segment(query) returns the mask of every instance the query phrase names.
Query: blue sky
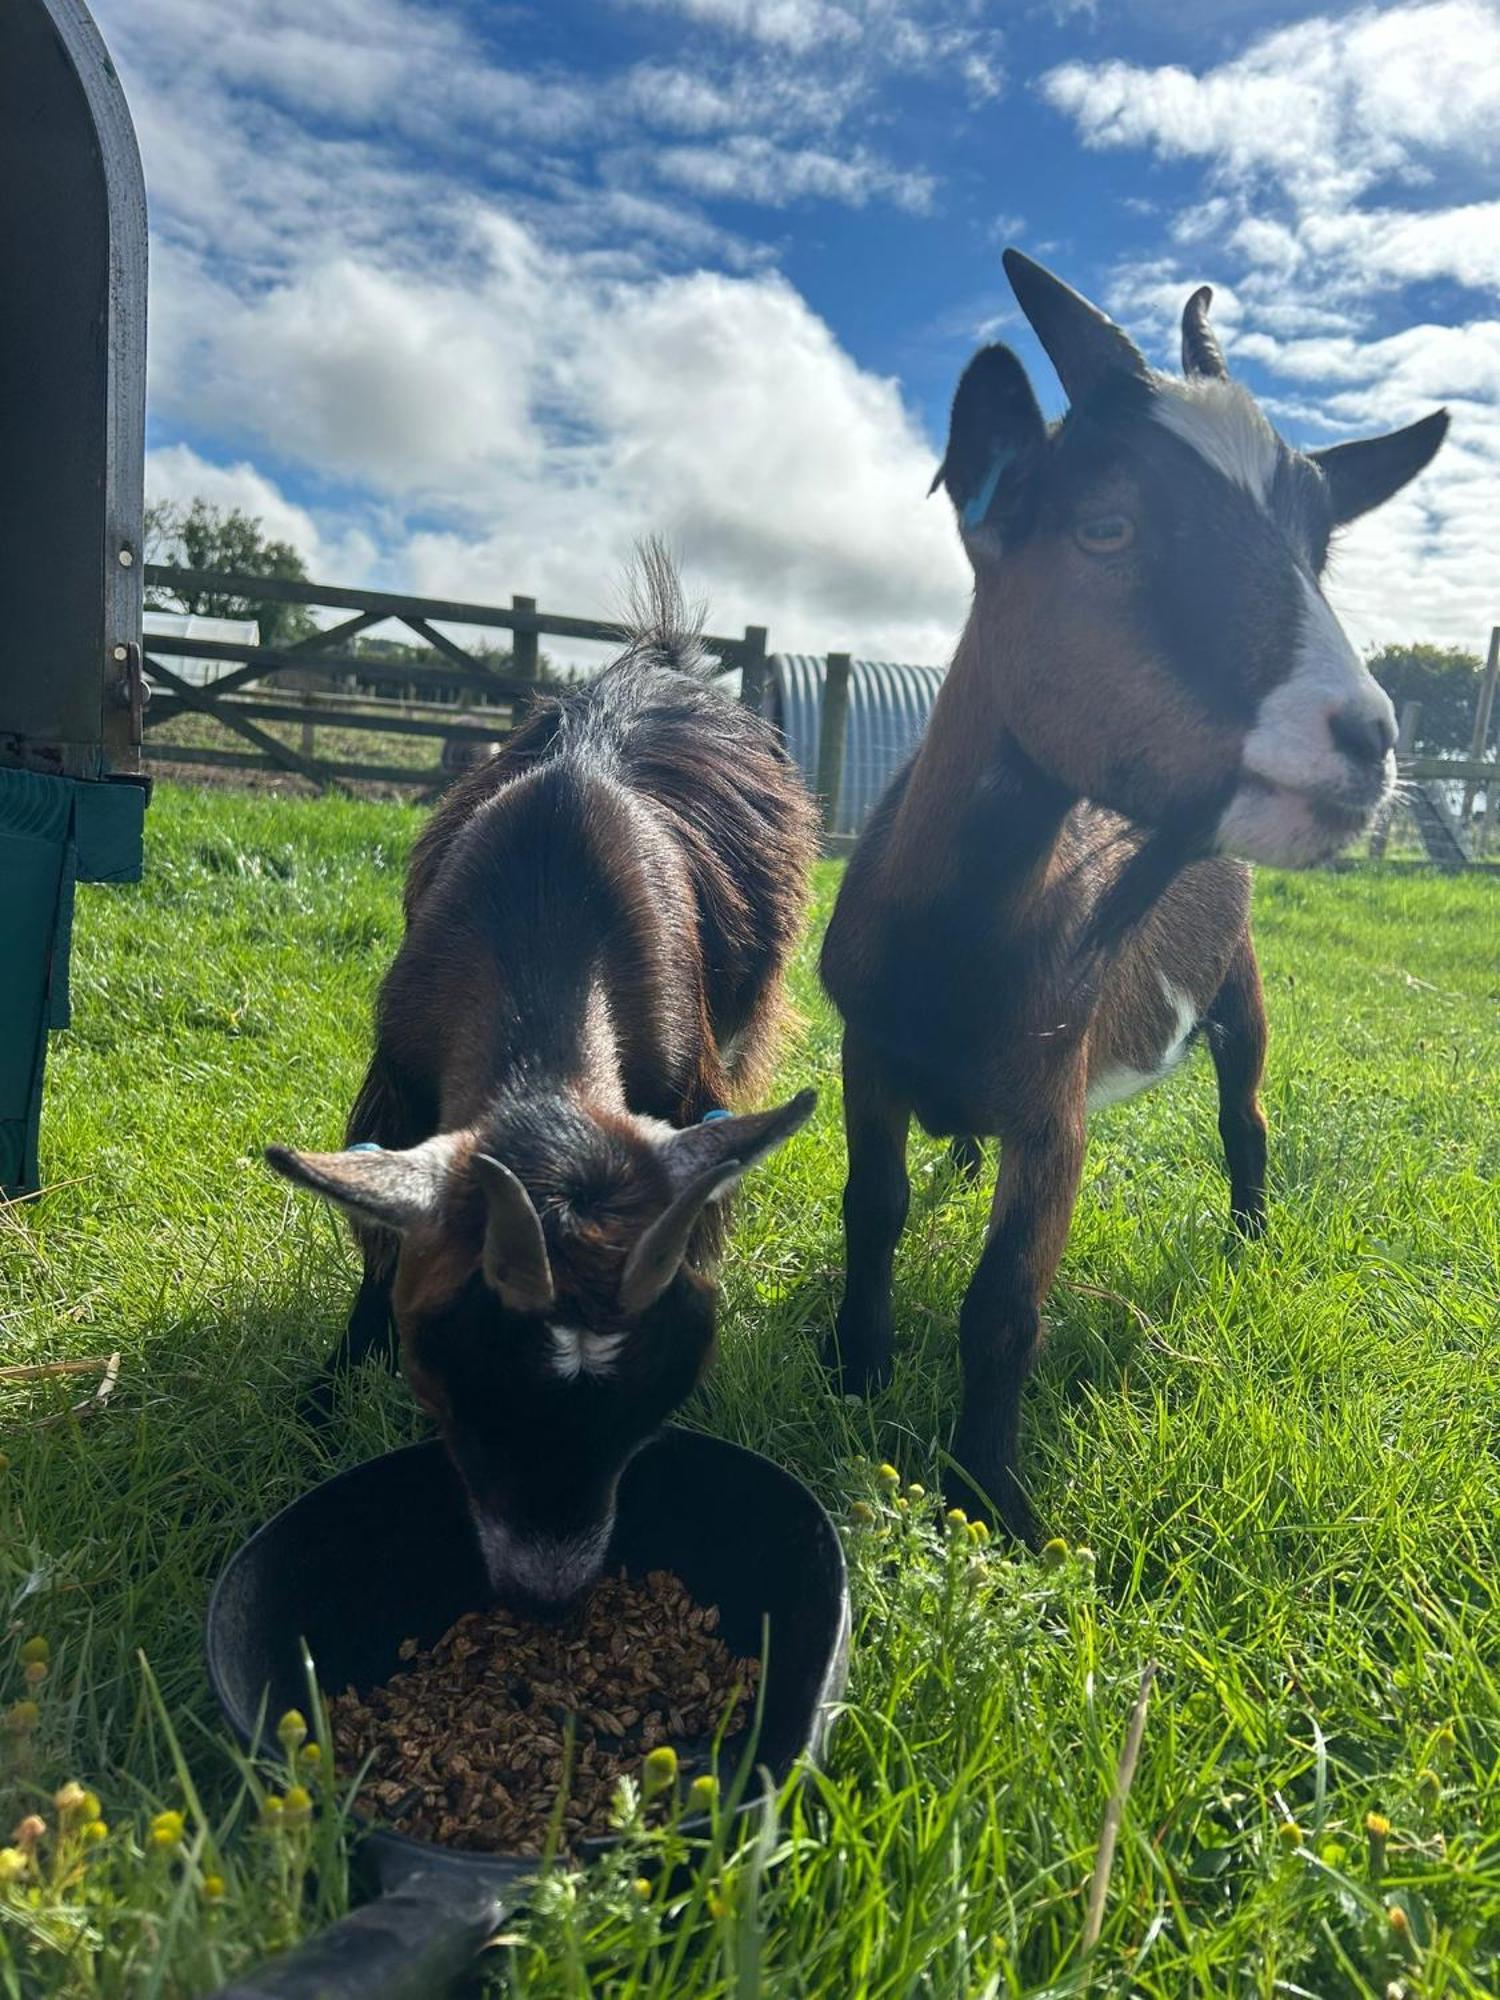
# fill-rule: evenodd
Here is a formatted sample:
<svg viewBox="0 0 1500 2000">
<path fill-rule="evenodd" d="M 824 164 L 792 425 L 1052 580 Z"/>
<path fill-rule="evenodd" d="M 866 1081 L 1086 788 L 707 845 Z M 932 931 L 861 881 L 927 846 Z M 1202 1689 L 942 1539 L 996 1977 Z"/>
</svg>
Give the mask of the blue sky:
<svg viewBox="0 0 1500 2000">
<path fill-rule="evenodd" d="M 1421 485 L 1349 537 L 1333 592 L 1357 639 L 1426 635 L 1481 646 L 1500 600 L 1500 204 L 1491 195 L 1500 140 L 1500 0 L 1324 8 L 1227 0 L 982 5 L 970 0 L 573 0 L 483 6 L 458 0 L 239 0 L 232 13 L 196 0 L 101 0 L 98 17 L 127 84 L 146 163 L 153 227 L 150 483 L 157 494 L 248 506 L 300 544 L 318 575 L 479 598 L 527 591 L 558 610 L 608 609 L 633 538 L 666 531 L 718 625 L 766 622 L 779 645 L 943 658 L 958 631 L 967 579 L 942 503 L 924 498 L 957 372 L 983 338 L 1014 340 L 1050 408 L 1057 388 L 1007 297 L 999 251 L 1016 241 L 1108 306 L 1164 366 L 1186 292 L 1209 279 L 1230 360 L 1293 441 L 1318 442 L 1401 423 L 1444 401 L 1455 411 L 1453 441 Z"/>
</svg>

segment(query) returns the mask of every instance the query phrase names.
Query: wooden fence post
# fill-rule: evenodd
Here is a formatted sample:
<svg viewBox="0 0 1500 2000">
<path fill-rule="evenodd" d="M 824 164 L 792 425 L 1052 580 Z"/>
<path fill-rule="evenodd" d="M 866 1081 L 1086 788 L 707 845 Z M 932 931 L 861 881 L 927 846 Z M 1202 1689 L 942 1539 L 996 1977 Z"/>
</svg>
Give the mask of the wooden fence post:
<svg viewBox="0 0 1500 2000">
<path fill-rule="evenodd" d="M 512 634 L 513 673 L 518 678 L 534 681 L 539 677 L 539 640 L 535 630 L 525 631 L 517 629 Z M 536 613 L 536 600 L 531 596 L 512 595 L 511 608 L 517 612 Z"/>
<path fill-rule="evenodd" d="M 1474 762 L 1483 759 L 1495 697 L 1497 680 L 1500 676 L 1500 624 L 1492 628 L 1487 662 L 1477 704 L 1473 734 L 1469 755 Z M 1460 822 L 1466 826 L 1470 823 L 1478 787 L 1475 781 L 1471 780 L 1465 784 Z M 1492 819 L 1495 805 L 1493 786 L 1486 786 L 1486 819 Z"/>
<path fill-rule="evenodd" d="M 843 775 L 845 735 L 849 704 L 849 684 L 852 660 L 848 653 L 830 653 L 826 659 L 819 741 L 817 792 L 822 801 L 824 833 L 829 835 L 835 830 Z"/>
<path fill-rule="evenodd" d="M 1411 754 L 1422 706 L 1421 701 L 1409 701 L 1403 705 L 1398 722 L 1398 734 L 1395 749 L 1398 760 Z M 1396 808 L 1394 800 L 1382 808 L 1370 832 L 1368 852 L 1371 859 L 1381 859 L 1385 853 L 1390 827 Z"/>
<path fill-rule="evenodd" d="M 751 711 L 758 714 L 762 712 L 767 681 L 768 661 L 768 639 L 767 628 L 758 626 L 746 626 L 741 651 L 741 701 Z"/>
</svg>

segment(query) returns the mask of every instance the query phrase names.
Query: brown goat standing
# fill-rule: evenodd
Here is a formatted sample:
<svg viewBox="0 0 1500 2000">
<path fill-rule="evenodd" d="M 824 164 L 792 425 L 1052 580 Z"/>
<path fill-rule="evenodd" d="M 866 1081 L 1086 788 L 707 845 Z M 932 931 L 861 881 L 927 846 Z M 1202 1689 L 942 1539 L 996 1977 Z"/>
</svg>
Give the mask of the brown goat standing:
<svg viewBox="0 0 1500 2000">
<path fill-rule="evenodd" d="M 1016 1470 L 1021 1389 L 1040 1340 L 1040 1310 L 1065 1246 L 1082 1166 L 1086 1112 L 1156 1082 L 1202 1030 L 1216 1065 L 1233 1219 L 1248 1234 L 1263 1227 L 1266 1142 L 1258 1091 L 1267 1036 L 1241 859 L 1301 867 L 1327 857 L 1366 824 L 1393 782 L 1391 705 L 1356 657 L 1318 587 L 1334 529 L 1391 496 L 1433 457 L 1447 424 L 1441 413 L 1390 436 L 1305 454 L 1289 449 L 1226 370 L 1199 291 L 1183 316 L 1185 382 L 1153 373 L 1117 325 L 1014 250 L 1005 257 L 1012 286 L 1070 398 L 1064 421 L 1047 427 L 1017 357 L 998 345 L 976 356 L 957 389 L 941 481 L 955 505 L 976 581 L 973 609 L 921 746 L 882 800 L 848 868 L 822 952 L 823 981 L 844 1018 L 847 1282 L 828 1359 L 847 1388 L 865 1391 L 888 1378 L 892 1338 L 891 1273 L 909 1199 L 904 1154 L 911 1116 L 973 1165 L 976 1133 L 1000 1136 L 1002 1155 L 987 1244 L 960 1311 L 963 1396 L 951 1495 L 1033 1541 L 1038 1530 Z"/>
<path fill-rule="evenodd" d="M 706 683 L 670 568 L 657 551 L 647 556 L 648 606 L 630 651 L 587 688 L 544 702 L 498 757 L 454 786 L 419 839 L 406 885 L 406 936 L 379 993 L 375 1052 L 339 1154 L 269 1151 L 271 1165 L 352 1215 L 366 1269 L 339 1361 L 350 1363 L 387 1344 L 392 1311 L 408 1380 L 439 1426 L 465 1484 L 494 1587 L 534 1603 L 566 1602 L 597 1576 L 608 1550 L 618 1477 L 634 1451 L 691 1390 L 713 1347 L 714 1293 L 708 1272 L 723 1235 L 723 1198 L 745 1170 L 789 1136 L 813 1108 L 810 1091 L 773 1111 L 730 1117 L 722 1106 L 765 1080 L 782 1003 L 782 972 L 800 929 L 816 830 L 811 800 L 768 726 Z"/>
</svg>

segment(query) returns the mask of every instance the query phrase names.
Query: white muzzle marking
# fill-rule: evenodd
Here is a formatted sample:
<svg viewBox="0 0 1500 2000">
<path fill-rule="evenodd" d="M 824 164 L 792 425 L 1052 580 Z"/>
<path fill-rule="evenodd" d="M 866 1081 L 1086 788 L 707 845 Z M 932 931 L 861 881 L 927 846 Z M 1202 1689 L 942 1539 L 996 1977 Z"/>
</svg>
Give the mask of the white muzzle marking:
<svg viewBox="0 0 1500 2000">
<path fill-rule="evenodd" d="M 547 1329 L 552 1346 L 551 1366 L 554 1372 L 567 1381 L 583 1375 L 602 1379 L 612 1373 L 616 1359 L 628 1336 L 626 1330 L 602 1334 L 558 1325 L 549 1325 Z"/>
<path fill-rule="evenodd" d="M 1298 647 L 1291 674 L 1265 698 L 1245 742 L 1242 759 L 1245 771 L 1270 786 L 1325 797 L 1336 803 L 1349 795 L 1349 765 L 1331 736 L 1329 722 L 1334 713 L 1395 721 L 1391 701 L 1359 660 L 1332 610 L 1310 578 L 1297 572 L 1303 601 Z"/>
<path fill-rule="evenodd" d="M 1253 861 L 1296 867 L 1323 860 L 1358 832 L 1394 783 L 1395 757 L 1387 755 L 1381 792 L 1372 797 L 1369 785 L 1360 783 L 1330 731 L 1332 716 L 1395 722 L 1389 699 L 1357 657 L 1339 622 L 1313 581 L 1298 571 L 1303 613 L 1292 673 L 1264 698 L 1241 752 L 1245 779 L 1221 818 L 1216 844 L 1220 850 Z"/>
</svg>

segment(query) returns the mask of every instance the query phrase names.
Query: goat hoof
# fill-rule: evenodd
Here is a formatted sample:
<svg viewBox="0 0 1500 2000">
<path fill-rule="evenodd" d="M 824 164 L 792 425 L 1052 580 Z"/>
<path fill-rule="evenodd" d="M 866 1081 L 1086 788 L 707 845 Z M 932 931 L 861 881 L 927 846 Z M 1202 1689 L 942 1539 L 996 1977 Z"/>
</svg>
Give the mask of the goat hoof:
<svg viewBox="0 0 1500 2000">
<path fill-rule="evenodd" d="M 297 1418 L 304 1427 L 316 1432 L 324 1430 L 333 1418 L 335 1378 L 331 1371 L 324 1370 L 300 1394 L 296 1407 Z"/>
<path fill-rule="evenodd" d="M 873 1395 L 889 1385 L 892 1374 L 890 1355 L 866 1357 L 841 1345 L 835 1334 L 825 1341 L 822 1352 L 822 1360 L 834 1391 L 848 1400 L 860 1400 Z"/>
<path fill-rule="evenodd" d="M 962 1509 L 971 1520 L 981 1520 L 988 1527 L 1002 1531 L 1024 1547 L 1034 1552 L 1039 1551 L 1045 1539 L 1045 1533 L 1013 1474 L 1006 1468 L 983 1480 L 955 1465 L 945 1482 L 945 1499 L 948 1506 Z"/>
</svg>

